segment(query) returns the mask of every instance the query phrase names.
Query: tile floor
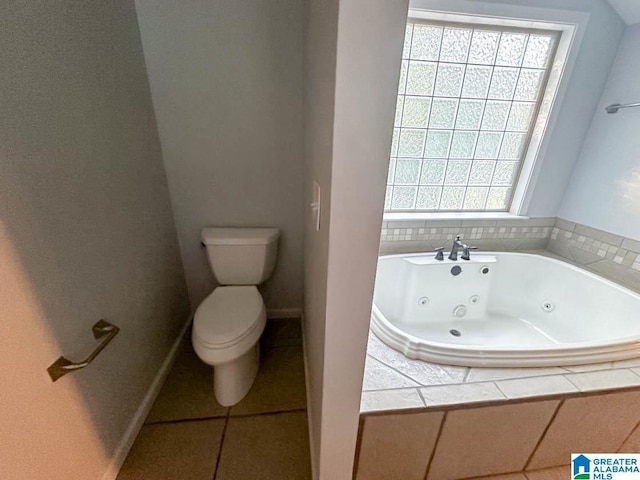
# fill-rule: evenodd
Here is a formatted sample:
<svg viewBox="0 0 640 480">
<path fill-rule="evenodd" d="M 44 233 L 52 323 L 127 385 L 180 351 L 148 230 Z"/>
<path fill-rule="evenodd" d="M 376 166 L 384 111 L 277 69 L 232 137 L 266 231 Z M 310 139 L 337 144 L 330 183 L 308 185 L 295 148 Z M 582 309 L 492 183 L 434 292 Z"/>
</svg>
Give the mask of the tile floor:
<svg viewBox="0 0 640 480">
<path fill-rule="evenodd" d="M 118 480 L 253 480 L 304 480 L 311 479 L 308 439 L 304 371 L 299 320 L 269 320 L 261 341 L 261 364 L 259 374 L 251 391 L 240 403 L 230 408 L 221 407 L 214 399 L 212 387 L 212 369 L 198 359 L 192 349 L 189 335 L 119 474 Z"/>
</svg>

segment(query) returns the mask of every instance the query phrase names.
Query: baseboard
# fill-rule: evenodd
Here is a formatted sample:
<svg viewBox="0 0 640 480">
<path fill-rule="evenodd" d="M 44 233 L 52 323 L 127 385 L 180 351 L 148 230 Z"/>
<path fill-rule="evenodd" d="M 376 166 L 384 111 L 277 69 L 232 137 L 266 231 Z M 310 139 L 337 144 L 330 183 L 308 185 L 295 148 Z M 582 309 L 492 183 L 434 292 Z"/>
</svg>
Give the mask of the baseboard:
<svg viewBox="0 0 640 480">
<path fill-rule="evenodd" d="M 307 354 L 308 350 L 306 347 L 306 339 L 304 318 L 302 318 L 301 322 L 303 345 L 303 358 L 305 377 L 306 400 L 307 404 L 308 434 L 309 440 L 310 454 L 312 473 L 312 480 L 318 480 L 318 473 L 316 469 L 316 464 L 313 431 L 312 429 L 313 425 L 312 419 L 313 411 L 311 407 L 311 400 L 310 379 Z"/>
<path fill-rule="evenodd" d="M 131 420 L 125 432 L 112 457 L 112 459 L 106 471 L 102 477 L 102 480 L 116 480 L 120 470 L 138 434 L 139 433 L 150 410 L 173 365 L 183 339 L 191 322 L 191 315 L 181 331 L 155 377 L 150 387 L 135 414 Z"/>
<path fill-rule="evenodd" d="M 284 318 L 301 318 L 302 314 L 302 309 L 297 307 L 293 308 L 285 308 L 273 309 L 267 308 L 267 316 L 269 319 Z"/>
</svg>

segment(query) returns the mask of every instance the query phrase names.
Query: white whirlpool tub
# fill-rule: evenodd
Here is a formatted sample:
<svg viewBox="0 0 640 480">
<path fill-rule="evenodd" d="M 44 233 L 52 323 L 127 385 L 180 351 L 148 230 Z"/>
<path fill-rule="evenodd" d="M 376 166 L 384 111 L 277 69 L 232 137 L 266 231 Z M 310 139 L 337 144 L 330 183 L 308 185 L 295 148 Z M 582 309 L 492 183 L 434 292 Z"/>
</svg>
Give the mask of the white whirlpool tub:
<svg viewBox="0 0 640 480">
<path fill-rule="evenodd" d="M 452 365 L 499 367 L 530 367 L 586 364 L 640 357 L 640 295 L 619 285 L 564 262 L 539 255 L 519 253 L 491 253 L 473 254 L 470 261 L 436 261 L 433 253 L 392 255 L 379 257 L 372 313 L 371 329 L 383 342 L 411 358 Z M 451 270 L 458 266 L 461 271 L 455 276 Z"/>
</svg>

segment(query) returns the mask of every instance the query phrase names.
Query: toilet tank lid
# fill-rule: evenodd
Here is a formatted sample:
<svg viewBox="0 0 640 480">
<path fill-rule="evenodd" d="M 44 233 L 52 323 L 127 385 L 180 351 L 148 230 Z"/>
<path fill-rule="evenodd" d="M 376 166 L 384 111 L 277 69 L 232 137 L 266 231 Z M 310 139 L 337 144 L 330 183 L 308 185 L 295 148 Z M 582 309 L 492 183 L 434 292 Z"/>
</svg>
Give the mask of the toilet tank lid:
<svg viewBox="0 0 640 480">
<path fill-rule="evenodd" d="M 271 243 L 277 240 L 279 236 L 279 230 L 275 228 L 203 228 L 201 238 L 202 243 L 206 245 L 262 245 Z"/>
</svg>

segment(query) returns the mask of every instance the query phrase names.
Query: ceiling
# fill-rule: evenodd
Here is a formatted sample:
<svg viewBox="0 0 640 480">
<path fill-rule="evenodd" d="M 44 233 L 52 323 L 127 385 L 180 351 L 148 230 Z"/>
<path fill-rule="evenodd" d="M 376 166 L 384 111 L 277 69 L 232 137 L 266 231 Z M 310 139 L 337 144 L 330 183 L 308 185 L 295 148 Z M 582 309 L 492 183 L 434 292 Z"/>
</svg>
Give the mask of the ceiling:
<svg viewBox="0 0 640 480">
<path fill-rule="evenodd" d="M 627 25 L 633 25 L 640 22 L 640 0 L 607 0 L 620 16 Z"/>
</svg>

